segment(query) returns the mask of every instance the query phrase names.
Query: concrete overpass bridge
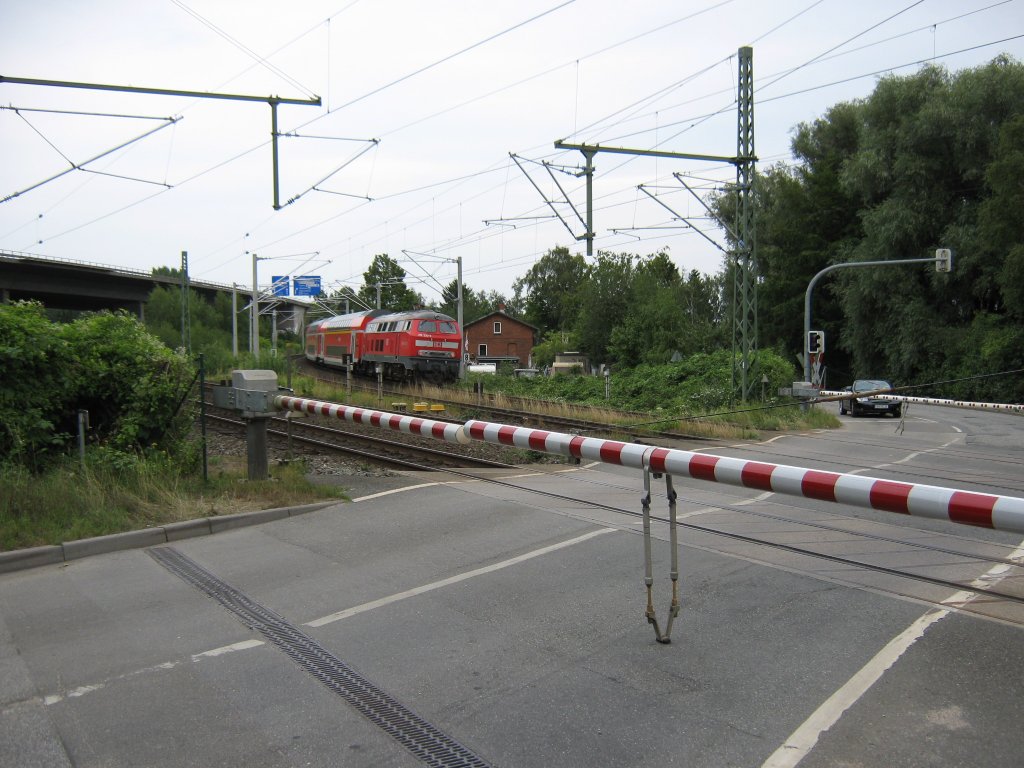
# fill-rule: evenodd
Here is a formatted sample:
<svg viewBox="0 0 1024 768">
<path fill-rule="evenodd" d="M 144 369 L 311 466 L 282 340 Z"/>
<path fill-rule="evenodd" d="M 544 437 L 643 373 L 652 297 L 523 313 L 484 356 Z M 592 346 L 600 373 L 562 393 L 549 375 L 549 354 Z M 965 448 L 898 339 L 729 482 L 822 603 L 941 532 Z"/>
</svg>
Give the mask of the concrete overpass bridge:
<svg viewBox="0 0 1024 768">
<path fill-rule="evenodd" d="M 113 310 L 124 309 L 144 320 L 146 303 L 154 288 L 161 286 L 180 290 L 180 278 L 106 265 L 0 250 L 0 302 L 23 300 L 38 300 L 47 308 L 83 311 Z M 310 305 L 290 298 L 260 296 L 261 308 L 265 300 L 278 307 L 279 326 L 298 333 L 303 329 L 305 309 Z M 210 299 L 218 292 L 230 294 L 236 289 L 229 285 L 190 280 L 190 288 Z M 248 305 L 252 292 L 239 290 L 239 306 Z"/>
</svg>

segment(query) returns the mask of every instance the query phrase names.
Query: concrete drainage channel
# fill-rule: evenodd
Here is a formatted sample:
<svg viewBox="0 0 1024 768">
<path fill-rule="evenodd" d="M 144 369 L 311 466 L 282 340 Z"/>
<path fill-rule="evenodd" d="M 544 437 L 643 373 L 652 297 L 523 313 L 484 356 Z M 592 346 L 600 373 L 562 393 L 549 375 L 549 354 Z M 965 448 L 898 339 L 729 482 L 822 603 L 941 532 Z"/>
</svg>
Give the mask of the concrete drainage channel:
<svg viewBox="0 0 1024 768">
<path fill-rule="evenodd" d="M 220 579 L 212 573 L 171 547 L 155 547 L 147 553 L 169 571 L 207 595 L 235 614 L 246 626 L 254 629 L 286 654 L 302 668 L 428 765 L 444 768 L 487 768 L 488 764 L 468 749 L 413 712 L 353 669 L 295 626 Z"/>
<path fill-rule="evenodd" d="M 339 499 L 299 506 L 279 508 L 196 519 L 139 530 L 96 537 L 54 545 L 37 547 L 0 553 L 0 573 L 15 571 L 40 566 L 60 563 L 94 555 L 129 549 L 148 547 L 200 536 L 210 535 L 237 528 L 254 525 L 303 514 L 339 504 Z"/>
</svg>

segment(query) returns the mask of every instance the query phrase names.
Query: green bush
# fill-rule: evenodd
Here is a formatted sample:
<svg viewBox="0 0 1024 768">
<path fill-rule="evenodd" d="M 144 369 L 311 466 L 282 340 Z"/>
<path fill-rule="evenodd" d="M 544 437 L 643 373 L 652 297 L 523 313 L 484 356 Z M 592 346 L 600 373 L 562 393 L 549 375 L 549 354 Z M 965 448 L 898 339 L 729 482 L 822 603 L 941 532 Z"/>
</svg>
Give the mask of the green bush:
<svg viewBox="0 0 1024 768">
<path fill-rule="evenodd" d="M 122 452 L 176 451 L 191 427 L 191 409 L 180 406 L 194 376 L 192 363 L 185 356 L 170 351 L 131 315 L 103 313 L 85 315 L 67 324 L 50 323 L 39 303 L 17 302 L 0 306 L 0 422 L 5 438 L 0 441 L 0 462 L 15 462 L 37 472 L 72 447 L 77 430 L 77 411 L 89 411 L 90 439 Z"/>
<path fill-rule="evenodd" d="M 679 362 L 612 370 L 611 376 L 611 400 L 605 400 L 605 382 L 602 376 L 559 376 L 523 378 L 500 377 L 484 377 L 484 386 L 491 391 L 500 391 L 510 395 L 536 398 L 559 402 L 577 403 L 641 411 L 666 411 L 679 414 L 705 413 L 729 407 L 734 401 L 732 377 L 733 361 L 731 350 L 720 350 L 712 353 L 699 353 Z M 769 380 L 764 388 L 769 397 L 781 387 L 791 385 L 796 373 L 794 366 L 773 351 L 763 350 L 758 353 L 758 375 L 766 375 Z"/>
</svg>

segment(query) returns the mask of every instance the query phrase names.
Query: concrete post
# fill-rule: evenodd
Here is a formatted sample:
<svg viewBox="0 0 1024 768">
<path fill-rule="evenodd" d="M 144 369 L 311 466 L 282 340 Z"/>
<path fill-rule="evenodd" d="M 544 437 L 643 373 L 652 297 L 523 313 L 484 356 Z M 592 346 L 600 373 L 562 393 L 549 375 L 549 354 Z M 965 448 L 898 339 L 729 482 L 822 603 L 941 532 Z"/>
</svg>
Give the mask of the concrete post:
<svg viewBox="0 0 1024 768">
<path fill-rule="evenodd" d="M 268 462 L 268 417 L 254 417 L 247 419 L 247 459 L 248 477 L 249 481 L 258 480 L 265 480 L 269 477 Z"/>
</svg>

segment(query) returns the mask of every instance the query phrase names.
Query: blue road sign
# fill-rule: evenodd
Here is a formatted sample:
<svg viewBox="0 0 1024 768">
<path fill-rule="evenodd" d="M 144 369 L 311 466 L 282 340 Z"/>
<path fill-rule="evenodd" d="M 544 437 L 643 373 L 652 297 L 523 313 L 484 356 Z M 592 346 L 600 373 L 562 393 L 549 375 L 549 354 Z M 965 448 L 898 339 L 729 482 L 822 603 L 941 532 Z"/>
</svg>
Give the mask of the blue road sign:
<svg viewBox="0 0 1024 768">
<path fill-rule="evenodd" d="M 296 297 L 301 296 L 318 296 L 321 292 L 321 280 L 320 276 L 297 276 L 293 278 L 294 286 L 294 294 Z"/>
<path fill-rule="evenodd" d="M 289 280 L 288 276 L 272 276 L 272 291 L 275 296 L 281 296 L 285 297 L 289 296 Z"/>
</svg>

